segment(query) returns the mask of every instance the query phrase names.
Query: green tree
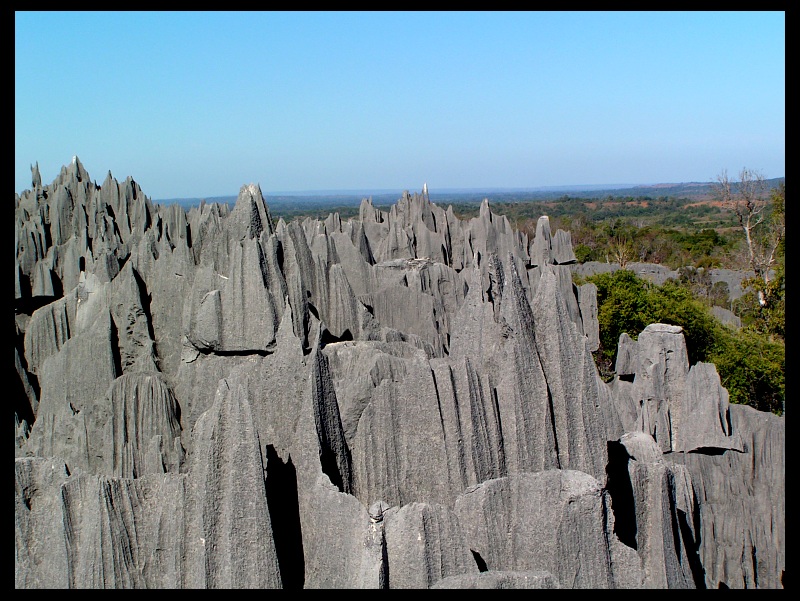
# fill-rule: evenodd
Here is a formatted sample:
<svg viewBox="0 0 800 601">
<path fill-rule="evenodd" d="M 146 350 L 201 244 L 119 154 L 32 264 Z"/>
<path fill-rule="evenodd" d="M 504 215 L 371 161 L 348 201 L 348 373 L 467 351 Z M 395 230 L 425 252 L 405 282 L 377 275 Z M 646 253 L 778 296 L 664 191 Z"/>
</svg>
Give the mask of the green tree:
<svg viewBox="0 0 800 601">
<path fill-rule="evenodd" d="M 723 385 L 729 392 L 730 402 L 750 405 L 759 410 L 772 412 L 780 415 L 784 413 L 785 385 L 785 345 L 749 328 L 738 331 L 720 327 L 717 335 L 715 347 L 709 359 L 716 367 Z"/>
<path fill-rule="evenodd" d="M 647 301 L 646 322 L 651 323 L 663 323 L 682 326 L 685 338 L 690 365 L 700 361 L 707 361 L 712 351 L 716 336 L 717 322 L 704 305 L 695 298 L 691 292 L 673 280 L 669 280 L 662 286 L 653 286 L 648 290 Z"/>
<path fill-rule="evenodd" d="M 601 360 L 601 372 L 607 374 L 612 370 L 616 358 L 617 346 L 620 335 L 625 331 L 634 338 L 645 327 L 648 313 L 646 288 L 647 283 L 630 270 L 621 269 L 611 273 L 604 273 L 589 277 L 587 281 L 593 282 L 597 286 L 598 316 L 600 339 L 599 359 Z"/>
</svg>

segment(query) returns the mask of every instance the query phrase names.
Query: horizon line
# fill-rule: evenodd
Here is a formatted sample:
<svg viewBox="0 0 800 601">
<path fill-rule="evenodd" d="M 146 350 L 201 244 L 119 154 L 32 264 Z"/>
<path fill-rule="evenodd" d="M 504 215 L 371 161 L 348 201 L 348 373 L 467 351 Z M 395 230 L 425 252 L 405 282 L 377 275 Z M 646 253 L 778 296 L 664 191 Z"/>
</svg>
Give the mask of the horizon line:
<svg viewBox="0 0 800 601">
<path fill-rule="evenodd" d="M 571 184 L 544 186 L 510 186 L 506 187 L 494 186 L 459 188 L 452 187 L 434 188 L 432 192 L 428 186 L 429 193 L 435 194 L 509 192 L 585 191 L 663 186 L 702 185 L 711 185 L 715 182 L 709 181 L 638 183 L 582 184 Z M 401 189 L 397 188 L 380 188 L 376 189 L 360 188 L 289 190 L 262 191 L 263 197 L 272 196 L 347 196 L 360 195 L 364 196 L 397 194 L 401 194 L 405 191 L 417 192 L 406 187 Z M 151 199 L 159 202 L 189 200 L 206 200 L 226 198 L 236 198 L 239 193 L 207 196 L 174 197 Z M 772 179 L 782 179 L 786 176 L 780 176 Z"/>
</svg>

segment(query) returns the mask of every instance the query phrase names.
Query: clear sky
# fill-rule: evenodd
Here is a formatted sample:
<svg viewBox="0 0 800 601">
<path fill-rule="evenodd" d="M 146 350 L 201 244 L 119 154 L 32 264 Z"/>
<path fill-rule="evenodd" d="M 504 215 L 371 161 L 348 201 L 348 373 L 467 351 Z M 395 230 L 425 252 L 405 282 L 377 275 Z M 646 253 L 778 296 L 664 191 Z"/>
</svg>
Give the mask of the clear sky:
<svg viewBox="0 0 800 601">
<path fill-rule="evenodd" d="M 732 175 L 747 166 L 769 178 L 785 176 L 785 12 L 53 12 L 15 13 L 15 192 L 31 188 L 30 165 L 38 161 L 45 185 L 77 154 L 92 178 L 101 184 L 109 170 L 119 181 L 131 175 L 153 200 L 236 195 L 242 184 L 258 182 L 264 192 L 321 190 L 419 190 L 426 181 L 430 190 L 453 188 L 509 188 L 567 185 L 713 181 L 724 168 Z"/>
</svg>

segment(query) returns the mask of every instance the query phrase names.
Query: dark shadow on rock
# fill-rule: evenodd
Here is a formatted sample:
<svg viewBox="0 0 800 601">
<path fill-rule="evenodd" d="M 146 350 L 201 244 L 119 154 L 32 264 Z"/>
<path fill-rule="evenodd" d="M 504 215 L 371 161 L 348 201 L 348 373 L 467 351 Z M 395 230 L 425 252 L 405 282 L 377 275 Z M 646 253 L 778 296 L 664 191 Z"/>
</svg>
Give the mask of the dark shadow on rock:
<svg viewBox="0 0 800 601">
<path fill-rule="evenodd" d="M 304 585 L 305 567 L 298 498 L 296 471 L 290 456 L 284 464 L 272 445 L 267 445 L 266 494 L 269 513 L 282 582 L 285 589 L 302 589 Z"/>
<path fill-rule="evenodd" d="M 487 572 L 488 568 L 486 563 L 478 552 L 472 549 L 470 549 L 474 559 L 480 572 Z"/>
<path fill-rule="evenodd" d="M 332 334 L 327 328 L 323 328 L 321 333 L 320 346 L 324 348 L 326 345 L 338 342 L 347 341 L 351 341 L 354 339 L 352 334 L 349 329 L 344 330 L 341 336 L 338 337 Z"/>
<path fill-rule="evenodd" d="M 110 338 L 111 348 L 115 370 L 115 378 L 120 377 L 123 373 L 121 358 L 120 343 L 120 337 L 115 323 L 113 318 L 110 318 Z"/>
<path fill-rule="evenodd" d="M 686 513 L 679 509 L 677 511 L 678 521 L 682 538 L 685 546 L 689 564 L 691 570 L 694 583 L 697 589 L 705 589 L 705 572 L 698 552 L 700 545 L 699 529 L 695 531 L 699 533 L 697 542 L 692 538 L 692 532 L 689 526 Z M 699 507 L 695 506 L 695 511 L 699 514 Z"/>
<path fill-rule="evenodd" d="M 606 468 L 607 478 L 607 490 L 611 497 L 614 517 L 614 532 L 622 543 L 637 550 L 637 532 L 635 506 L 633 491 L 628 470 L 629 455 L 623 444 L 618 441 L 609 441 L 607 445 L 608 451 L 608 463 Z"/>
</svg>

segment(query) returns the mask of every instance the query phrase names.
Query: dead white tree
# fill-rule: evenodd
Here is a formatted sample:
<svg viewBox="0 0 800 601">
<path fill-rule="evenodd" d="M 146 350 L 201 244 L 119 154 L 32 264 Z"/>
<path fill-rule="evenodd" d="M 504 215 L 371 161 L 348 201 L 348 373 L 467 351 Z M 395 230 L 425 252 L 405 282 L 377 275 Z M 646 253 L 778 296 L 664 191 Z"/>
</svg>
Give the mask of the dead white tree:
<svg viewBox="0 0 800 601">
<path fill-rule="evenodd" d="M 612 256 L 621 268 L 625 268 L 634 255 L 634 250 L 632 244 L 628 238 L 623 235 L 619 234 L 612 237 L 610 245 Z"/>
<path fill-rule="evenodd" d="M 749 266 L 755 274 L 758 299 L 761 307 L 765 307 L 769 301 L 767 294 L 772 270 L 777 258 L 776 253 L 785 234 L 785 214 L 781 211 L 769 211 L 771 203 L 767 195 L 768 191 L 763 175 L 756 171 L 744 168 L 740 172 L 738 182 L 730 181 L 725 169 L 717 178 L 716 191 L 719 198 L 725 207 L 733 211 L 745 236 L 747 259 Z"/>
</svg>

